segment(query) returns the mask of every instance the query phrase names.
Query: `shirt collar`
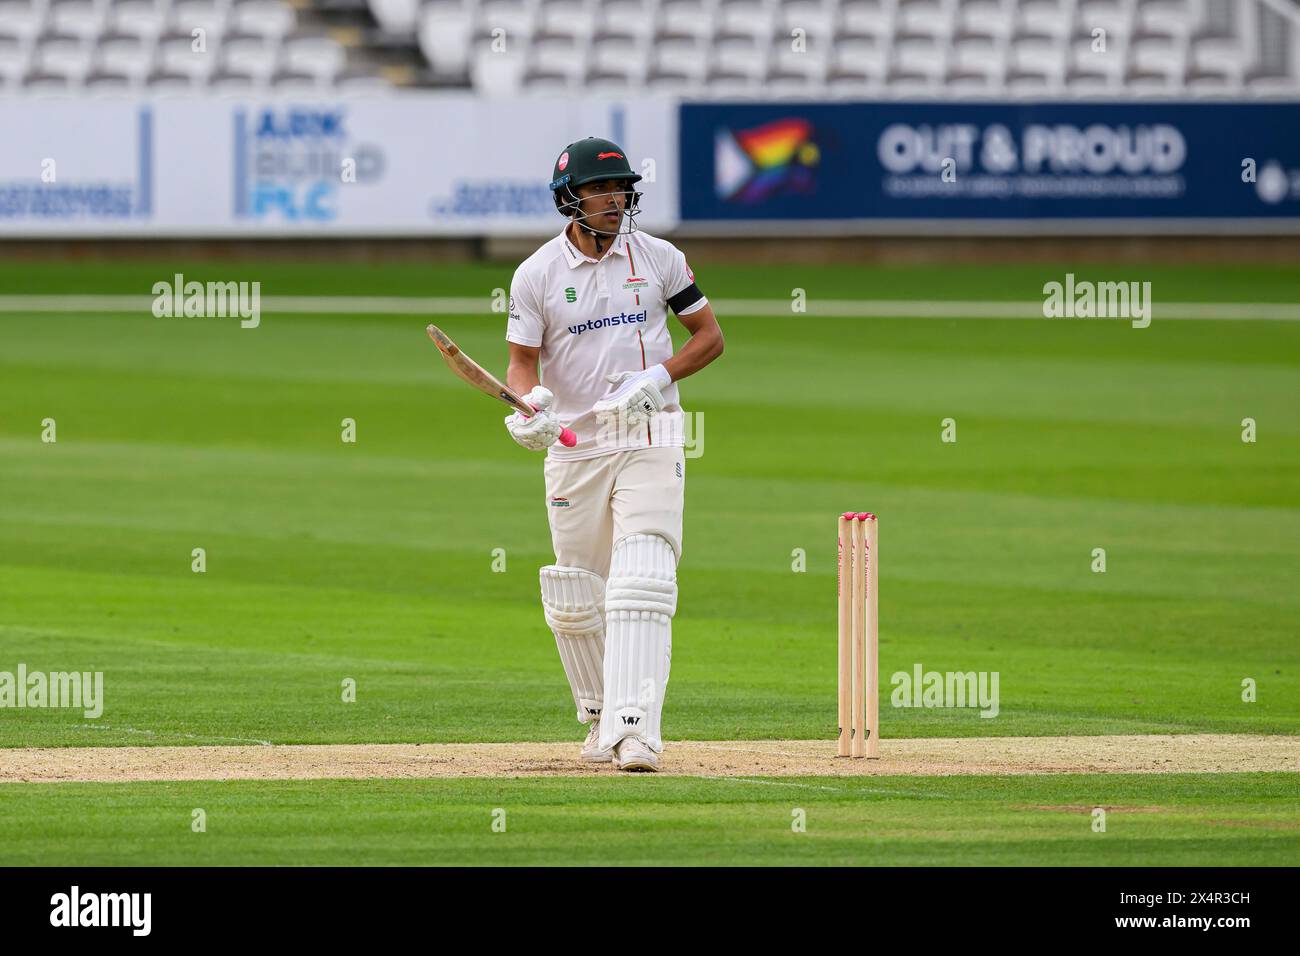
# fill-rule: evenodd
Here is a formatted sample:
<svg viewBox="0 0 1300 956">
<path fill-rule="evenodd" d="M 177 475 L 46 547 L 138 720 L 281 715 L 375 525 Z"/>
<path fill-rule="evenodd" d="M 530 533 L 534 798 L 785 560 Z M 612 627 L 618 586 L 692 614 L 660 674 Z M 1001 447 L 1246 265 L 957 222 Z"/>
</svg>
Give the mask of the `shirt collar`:
<svg viewBox="0 0 1300 956">
<path fill-rule="evenodd" d="M 589 258 L 576 247 L 568 237 L 567 226 L 560 236 L 569 268 L 573 269 L 584 263 L 597 264 L 605 259 L 595 260 Z M 615 238 L 615 243 L 606 255 L 628 255 L 627 248 L 628 235 L 622 234 Z"/>
</svg>

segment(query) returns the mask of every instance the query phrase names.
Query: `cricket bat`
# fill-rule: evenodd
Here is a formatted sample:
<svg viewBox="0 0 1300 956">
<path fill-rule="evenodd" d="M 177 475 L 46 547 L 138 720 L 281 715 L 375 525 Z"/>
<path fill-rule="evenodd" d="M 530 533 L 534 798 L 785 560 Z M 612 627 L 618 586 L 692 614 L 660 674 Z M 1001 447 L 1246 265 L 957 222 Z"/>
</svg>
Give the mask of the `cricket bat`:
<svg viewBox="0 0 1300 956">
<path fill-rule="evenodd" d="M 467 356 L 448 336 L 434 325 L 429 325 L 426 331 L 437 347 L 449 368 L 459 377 L 485 394 L 498 399 L 517 410 L 526 417 L 532 417 L 538 410 Z M 572 447 L 577 443 L 577 437 L 573 431 L 566 427 L 561 430 L 559 441 L 563 446 Z"/>
</svg>

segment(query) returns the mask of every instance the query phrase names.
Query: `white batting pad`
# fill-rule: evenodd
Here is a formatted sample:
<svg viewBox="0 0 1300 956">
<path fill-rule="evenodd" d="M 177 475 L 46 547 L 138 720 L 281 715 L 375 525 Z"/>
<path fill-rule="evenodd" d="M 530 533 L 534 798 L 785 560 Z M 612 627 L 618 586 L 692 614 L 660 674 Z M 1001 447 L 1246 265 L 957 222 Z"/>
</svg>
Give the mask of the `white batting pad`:
<svg viewBox="0 0 1300 956">
<path fill-rule="evenodd" d="M 638 736 L 657 753 L 662 751 L 660 724 L 664 694 L 669 676 L 671 653 L 671 620 L 677 606 L 676 555 L 668 540 L 657 534 L 633 533 L 618 541 L 613 552 L 606 592 L 606 642 L 605 663 L 606 715 L 600 724 L 600 747 L 607 749 L 629 734 Z"/>
<path fill-rule="evenodd" d="M 600 718 L 603 696 L 603 665 L 605 634 L 604 614 L 605 582 L 598 574 L 581 568 L 553 565 L 540 568 L 540 579 L 543 608 L 547 624 L 552 629 L 577 710 L 577 719 L 583 723 Z"/>
</svg>

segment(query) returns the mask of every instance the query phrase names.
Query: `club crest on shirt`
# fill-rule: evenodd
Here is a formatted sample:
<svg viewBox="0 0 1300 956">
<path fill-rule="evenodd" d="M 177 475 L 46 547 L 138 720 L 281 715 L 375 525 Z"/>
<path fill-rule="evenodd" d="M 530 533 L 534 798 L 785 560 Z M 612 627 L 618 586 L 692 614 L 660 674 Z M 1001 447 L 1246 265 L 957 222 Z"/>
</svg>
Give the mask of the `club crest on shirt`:
<svg viewBox="0 0 1300 956">
<path fill-rule="evenodd" d="M 630 276 L 623 284 L 622 288 L 625 290 L 636 290 L 638 291 L 648 285 L 648 280 L 642 277 Z"/>
</svg>

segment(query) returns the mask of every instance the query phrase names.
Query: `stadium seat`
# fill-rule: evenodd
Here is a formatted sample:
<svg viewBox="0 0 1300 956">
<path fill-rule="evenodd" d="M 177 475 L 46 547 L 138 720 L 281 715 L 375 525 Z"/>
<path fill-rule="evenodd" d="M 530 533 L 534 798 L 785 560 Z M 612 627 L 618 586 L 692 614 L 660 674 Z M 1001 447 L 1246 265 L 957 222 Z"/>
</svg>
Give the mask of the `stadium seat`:
<svg viewBox="0 0 1300 956">
<path fill-rule="evenodd" d="M 950 69 L 968 74 L 976 74 L 986 77 L 992 82 L 1000 82 L 1006 67 L 1006 58 L 997 38 L 985 32 L 969 33 L 963 31 L 956 34 L 952 41 L 950 60 Z"/>
<path fill-rule="evenodd" d="M 628 70 L 612 69 L 593 69 L 588 71 L 582 84 L 583 89 L 592 93 L 602 95 L 621 94 L 640 89 L 644 83 L 644 74 L 639 75 Z"/>
<path fill-rule="evenodd" d="M 621 36 L 647 43 L 655 31 L 655 11 L 651 5 L 634 0 L 609 0 L 609 2 L 597 4 L 594 15 L 594 34 L 601 36 Z"/>
<path fill-rule="evenodd" d="M 225 4 L 219 0 L 174 0 L 168 20 L 168 32 L 179 33 L 192 38 L 195 30 L 203 30 L 205 42 L 212 49 L 225 31 L 228 18 L 228 12 Z"/>
<path fill-rule="evenodd" d="M 1053 35 L 1038 33 L 1018 33 L 1012 39 L 1008 54 L 1008 69 L 1021 73 L 1045 75 L 1050 78 L 1057 78 L 1062 74 L 1065 67 L 1066 44 L 1063 39 Z"/>
<path fill-rule="evenodd" d="M 531 45 L 529 53 L 529 71 L 545 77 L 554 76 L 563 77 L 566 89 L 576 87 L 586 71 L 585 58 L 579 55 L 581 47 L 579 40 L 572 36 L 561 34 L 538 34 Z"/>
<path fill-rule="evenodd" d="M 30 72 L 23 78 L 21 86 L 24 92 L 40 94 L 57 93 L 66 93 L 77 85 L 68 75 L 60 73 L 48 73 L 37 70 Z"/>
<path fill-rule="evenodd" d="M 646 87 L 648 91 L 660 94 L 673 95 L 693 95 L 701 92 L 703 82 L 685 73 L 664 69 L 652 68 L 647 76 Z"/>
<path fill-rule="evenodd" d="M 469 67 L 471 43 L 474 27 L 473 14 L 458 4 L 434 3 L 424 7 L 420 14 L 418 41 L 420 48 L 435 74 L 442 77 L 464 77 Z"/>
<path fill-rule="evenodd" d="M 652 59 L 654 72 L 663 75 L 680 75 L 695 83 L 702 82 L 709 66 L 708 45 L 702 39 L 680 36 L 664 38 L 655 44 Z"/>
<path fill-rule="evenodd" d="M 1181 85 L 1181 76 L 1176 78 L 1163 71 L 1149 71 L 1131 66 L 1124 74 L 1123 82 L 1126 95 L 1133 97 L 1143 98 L 1155 96 L 1162 97 L 1178 91 Z"/>
<path fill-rule="evenodd" d="M 596 30 L 595 19 L 588 4 L 582 0 L 546 0 L 540 4 L 536 30 L 540 33 L 552 37 L 563 36 L 586 42 Z"/>
<path fill-rule="evenodd" d="M 1097 74 L 1105 78 L 1108 85 L 1117 85 L 1123 73 L 1125 48 L 1123 42 L 1108 41 L 1105 51 L 1094 50 L 1094 40 L 1090 33 L 1076 33 L 1069 46 L 1066 58 L 1067 69 L 1080 75 Z"/>
<path fill-rule="evenodd" d="M 893 47 L 894 59 L 894 67 L 900 75 L 917 75 L 932 80 L 942 77 L 946 66 L 946 44 L 931 33 L 900 33 L 895 35 Z"/>
<path fill-rule="evenodd" d="M 827 91 L 832 98 L 853 100 L 879 98 L 882 94 L 880 83 L 860 73 L 842 72 L 833 70 L 828 74 Z"/>
<path fill-rule="evenodd" d="M 163 75 L 157 82 L 164 83 L 164 77 L 183 76 L 190 82 L 203 81 L 215 70 L 218 56 L 215 44 L 202 51 L 195 51 L 193 37 L 187 32 L 174 31 L 163 34 L 158 40 L 155 49 L 155 65 L 158 72 Z"/>
<path fill-rule="evenodd" d="M 260 90 L 266 85 L 264 79 L 250 74 L 222 69 L 213 73 L 208 82 L 208 89 L 215 93 L 233 94 L 239 95 Z"/>
<path fill-rule="evenodd" d="M 393 35 L 409 35 L 415 32 L 419 21 L 421 12 L 419 0 L 368 0 L 369 9 L 382 30 Z"/>
<path fill-rule="evenodd" d="M 11 33 L 0 32 L 0 80 L 9 85 L 16 84 L 28 70 L 28 51 L 27 43 L 24 37 Z"/>
<path fill-rule="evenodd" d="M 320 76 L 288 69 L 281 69 L 272 74 L 270 81 L 271 89 L 278 93 L 307 93 L 319 91 L 324 82 Z"/>
<path fill-rule="evenodd" d="M 706 79 L 706 85 L 709 96 L 725 99 L 733 99 L 756 98 L 763 90 L 757 77 L 740 72 L 714 67 L 709 70 Z"/>
<path fill-rule="evenodd" d="M 256 33 L 230 33 L 223 38 L 220 48 L 220 61 L 222 74 L 245 75 L 253 77 L 260 85 L 266 83 L 277 67 L 279 58 L 279 48 L 275 39 Z"/>
<path fill-rule="evenodd" d="M 285 39 L 281 47 L 282 55 L 282 68 L 287 73 L 303 74 L 312 78 L 316 83 L 330 83 L 346 66 L 346 53 L 338 43 L 328 36 L 317 34 L 296 34 Z M 281 84 L 273 83 L 278 89 Z"/>
<path fill-rule="evenodd" d="M 1203 5 L 1185 0 L 1138 0 L 1134 25 L 1134 29 L 1174 35 L 1184 39 L 1199 29 L 1201 25 L 1200 15 Z"/>
<path fill-rule="evenodd" d="M 742 77 L 747 81 L 758 81 L 766 74 L 768 55 L 767 44 L 770 40 L 760 42 L 755 36 L 748 34 L 735 34 L 718 37 L 713 46 L 711 60 L 711 69 L 717 70 L 720 75 L 728 76 L 733 75 Z"/>
<path fill-rule="evenodd" d="M 783 73 L 778 71 L 769 74 L 762 85 L 763 96 L 769 96 L 779 99 L 806 99 L 820 96 L 823 86 L 821 82 L 811 80 L 808 76 L 797 73 Z"/>
<path fill-rule="evenodd" d="M 46 15 L 44 0 L 0 0 L 0 33 L 27 39 L 35 38 L 43 31 Z"/>
<path fill-rule="evenodd" d="M 1236 38 L 1210 35 L 1192 38 L 1188 54 L 1190 67 L 1193 71 L 1225 74 L 1233 84 L 1240 84 L 1247 68 L 1245 51 L 1240 41 Z"/>
<path fill-rule="evenodd" d="M 1073 10 L 1073 0 L 1022 0 L 1017 6 L 1017 13 L 1014 27 L 1017 32 L 1060 38 L 1068 37 L 1072 33 L 1071 14 Z"/>
<path fill-rule="evenodd" d="M 932 97 L 940 87 L 941 76 L 919 73 L 896 67 L 891 69 L 886 78 L 885 90 L 888 96 L 903 99 Z"/>
<path fill-rule="evenodd" d="M 1108 73 L 1082 66 L 1075 66 L 1067 70 L 1065 77 L 1065 85 L 1070 93 L 1081 98 L 1094 98 L 1113 95 L 1116 83 Z"/>
<path fill-rule="evenodd" d="M 109 71 L 96 69 L 89 72 L 82 82 L 82 89 L 88 94 L 95 96 L 115 96 L 130 92 L 138 88 L 141 84 L 140 77 Z"/>
<path fill-rule="evenodd" d="M 292 7 L 279 0 L 236 0 L 231 9 L 230 28 L 245 34 L 256 34 L 270 39 L 277 40 L 292 31 L 296 24 L 296 15 Z"/>
<path fill-rule="evenodd" d="M 146 84 L 150 92 L 167 93 L 187 93 L 193 91 L 196 87 L 194 80 L 187 74 L 171 72 L 157 68 L 149 74 L 146 80 Z"/>
<path fill-rule="evenodd" d="M 981 34 L 993 37 L 1007 37 L 1014 31 L 1015 23 L 1010 8 L 1000 0 L 959 0 L 954 27 L 954 33 L 963 33 L 968 35 Z"/>
<path fill-rule="evenodd" d="M 1003 94 L 1001 81 L 985 73 L 951 68 L 944 74 L 943 85 L 945 94 L 962 100 L 995 98 Z"/>
<path fill-rule="evenodd" d="M 711 39 L 717 28 L 717 24 L 713 7 L 704 0 L 664 0 L 659 10 L 659 15 L 656 31 L 660 36 L 687 36 L 707 41 Z"/>
<path fill-rule="evenodd" d="M 1187 47 L 1185 42 L 1168 34 L 1152 34 L 1141 30 L 1130 36 L 1129 55 L 1130 68 L 1139 72 L 1162 75 L 1171 79 L 1181 79 L 1187 67 Z"/>
<path fill-rule="evenodd" d="M 633 89 L 645 80 L 648 63 L 648 50 L 647 45 L 624 34 L 605 36 L 598 33 L 594 40 L 589 54 L 591 66 L 590 74 L 601 74 L 607 77 L 606 84 L 619 82 L 613 77 L 625 77 Z"/>
<path fill-rule="evenodd" d="M 32 58 L 32 72 L 44 76 L 63 76 L 73 85 L 77 84 L 91 68 L 93 55 L 93 46 L 78 36 L 61 34 L 45 34 L 36 44 Z"/>
<path fill-rule="evenodd" d="M 921 35 L 945 39 L 951 35 L 954 27 L 951 5 L 943 0 L 897 0 L 895 30 L 899 34 Z"/>
<path fill-rule="evenodd" d="M 119 0 L 110 9 L 106 27 L 114 33 L 137 36 L 152 41 L 165 30 L 169 8 L 165 2 L 150 0 Z"/>
<path fill-rule="evenodd" d="M 811 44 L 818 41 L 827 49 L 833 40 L 836 30 L 836 4 L 830 0 L 790 0 L 780 6 L 778 12 L 778 30 L 780 37 L 788 42 L 793 36 L 795 30 L 802 30 L 804 38 Z"/>
<path fill-rule="evenodd" d="M 507 53 L 524 52 L 522 47 L 528 43 L 531 38 L 535 28 L 533 7 L 522 0 L 483 0 L 479 3 L 475 35 L 479 38 L 491 38 L 496 30 L 504 31 Z M 522 49 L 516 50 L 512 49 L 513 44 L 518 44 Z"/>
<path fill-rule="evenodd" d="M 846 34 L 886 37 L 892 35 L 894 28 L 894 12 L 892 3 L 885 0 L 843 0 L 840 9 L 840 31 Z"/>
<path fill-rule="evenodd" d="M 884 80 L 888 66 L 888 50 L 885 41 L 871 36 L 861 35 L 857 36 L 843 36 L 836 41 L 831 54 L 831 72 L 841 78 L 841 87 L 852 85 L 852 77 L 859 76 L 877 86 Z"/>
<path fill-rule="evenodd" d="M 93 0 L 50 0 L 48 8 L 48 22 L 47 29 L 52 33 L 75 36 L 87 41 L 92 40 L 103 30 L 106 19 L 106 6 L 102 6 Z"/>
<path fill-rule="evenodd" d="M 728 36 L 749 35 L 759 47 L 765 48 L 774 36 L 776 25 L 776 17 L 772 6 L 762 0 L 720 0 L 717 12 L 717 34 Z"/>
<path fill-rule="evenodd" d="M 1010 69 L 1004 78 L 1003 87 L 1006 93 L 1014 97 L 1023 98 L 1041 97 L 1056 94 L 1062 87 L 1062 83 L 1045 73 Z"/>
<path fill-rule="evenodd" d="M 334 87 L 337 92 L 349 95 L 361 96 L 378 95 L 388 95 L 392 89 L 392 83 L 382 76 L 362 69 L 347 69 L 336 78 Z"/>
<path fill-rule="evenodd" d="M 529 68 L 524 73 L 521 84 L 521 92 L 525 94 L 544 95 L 567 95 L 575 90 L 575 82 L 573 76 L 568 72 L 551 71 L 533 68 Z"/>
<path fill-rule="evenodd" d="M 1245 88 L 1251 96 L 1262 98 L 1294 99 L 1300 96 L 1300 85 L 1294 75 L 1280 74 L 1266 69 L 1258 68 L 1247 71 L 1244 77 Z"/>
<path fill-rule="evenodd" d="M 1123 39 L 1128 33 L 1132 19 L 1131 4 L 1122 0 L 1079 0 L 1075 20 L 1076 31 L 1091 36 L 1093 29 L 1104 29 L 1109 46 L 1111 41 Z"/>
<path fill-rule="evenodd" d="M 791 49 L 791 41 L 781 38 L 774 43 L 767 60 L 769 81 L 782 76 L 785 87 L 796 88 L 801 95 L 825 81 L 829 63 L 828 43 L 811 40 L 803 50 Z M 798 77 L 802 84 L 797 81 L 787 79 L 791 77 Z"/>
<path fill-rule="evenodd" d="M 120 75 L 125 76 L 134 83 L 141 83 L 150 71 L 153 49 L 153 39 L 130 33 L 109 33 L 100 37 L 96 48 L 97 52 L 95 71 L 106 77 Z"/>
<path fill-rule="evenodd" d="M 1190 68 L 1184 78 L 1183 88 L 1198 99 L 1217 98 L 1233 98 L 1240 94 L 1240 83 L 1238 79 L 1224 72 L 1219 71 Z"/>
<path fill-rule="evenodd" d="M 524 73 L 525 63 L 523 50 L 513 51 L 507 46 L 507 52 L 499 53 L 492 51 L 488 41 L 480 41 L 475 50 L 470 65 L 474 88 L 485 95 L 511 95 L 518 91 Z"/>
</svg>

